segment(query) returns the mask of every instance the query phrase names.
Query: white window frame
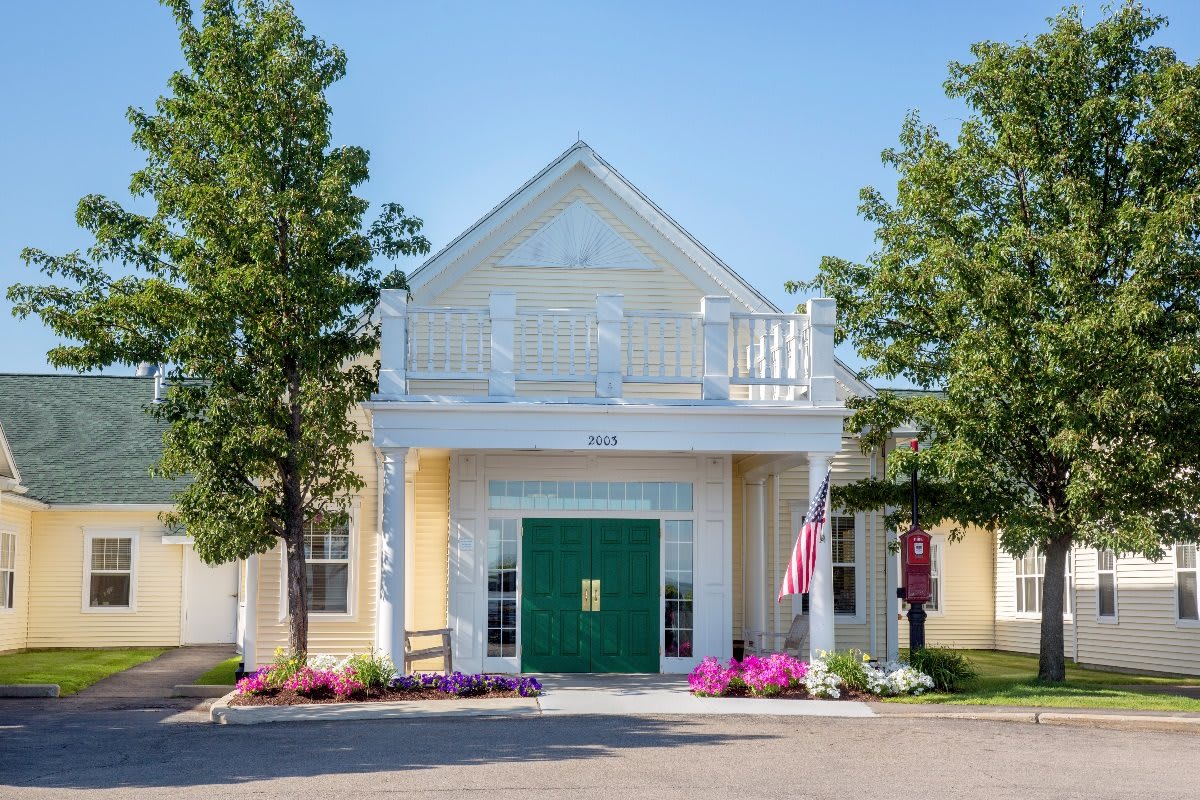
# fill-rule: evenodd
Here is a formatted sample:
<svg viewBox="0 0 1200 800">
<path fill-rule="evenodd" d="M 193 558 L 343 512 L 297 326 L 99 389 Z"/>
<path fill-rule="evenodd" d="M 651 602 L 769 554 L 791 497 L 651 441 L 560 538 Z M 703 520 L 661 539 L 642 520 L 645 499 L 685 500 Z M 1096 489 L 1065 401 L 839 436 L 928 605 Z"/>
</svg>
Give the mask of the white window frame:
<svg viewBox="0 0 1200 800">
<path fill-rule="evenodd" d="M 346 612 L 316 612 L 309 610 L 309 620 L 358 621 L 357 588 L 357 570 L 361 498 L 355 497 L 348 511 L 347 528 L 349 536 L 348 548 L 347 607 Z M 279 546 L 280 558 L 279 589 L 279 622 L 285 622 L 289 616 L 287 588 L 287 564 L 286 545 L 281 541 Z M 316 563 L 338 563 L 321 560 Z"/>
<path fill-rule="evenodd" d="M 853 517 L 855 534 L 854 538 L 855 558 L 854 562 L 834 562 L 833 567 L 853 567 L 855 577 L 855 613 L 835 612 L 835 621 L 845 624 L 865 624 L 866 586 L 864 565 L 865 513 L 861 512 L 852 513 L 836 512 L 829 515 L 827 523 L 830 537 L 830 547 L 832 551 L 832 523 L 834 517 Z"/>
<path fill-rule="evenodd" d="M 1195 628 L 1200 626 L 1200 619 L 1192 619 L 1184 618 L 1179 615 L 1179 573 L 1184 572 L 1189 572 L 1197 576 L 1197 605 L 1200 606 L 1200 545 L 1188 543 L 1179 543 L 1170 547 L 1170 551 L 1173 562 L 1173 571 L 1174 577 L 1173 584 L 1174 602 L 1177 627 Z M 1190 546 L 1197 548 L 1196 567 L 1183 568 L 1179 567 L 1178 551 L 1177 547 Z M 1200 617 L 1200 608 L 1197 608 L 1197 616 Z"/>
<path fill-rule="evenodd" d="M 945 535 L 935 534 L 930 537 L 931 543 L 932 566 L 937 568 L 931 570 L 932 595 L 936 603 L 936 608 L 931 608 L 927 602 L 924 607 L 929 616 L 945 616 L 945 589 L 944 584 L 945 576 L 946 540 Z"/>
<path fill-rule="evenodd" d="M 121 614 L 136 613 L 137 609 L 139 547 L 142 530 L 134 528 L 96 528 L 90 527 L 84 529 L 83 558 L 83 573 L 81 606 L 83 613 L 112 614 Z M 91 606 L 90 601 L 90 587 L 92 572 L 92 544 L 95 539 L 110 539 L 127 538 L 131 540 L 130 555 L 130 579 L 129 602 L 128 606 Z"/>
<path fill-rule="evenodd" d="M 1041 563 L 1046 556 L 1037 545 L 1032 545 L 1026 553 L 1033 552 L 1037 571 L 1027 575 L 1021 574 L 1020 569 L 1024 556 L 1013 559 L 1014 567 L 1014 590 L 1018 579 L 1022 579 L 1022 591 L 1014 596 L 1014 607 L 1016 619 L 1040 619 L 1042 615 L 1042 605 L 1044 590 L 1044 567 Z M 1067 622 L 1074 622 L 1074 608 L 1072 603 L 1074 570 L 1072 568 L 1073 554 L 1069 552 L 1065 560 L 1064 569 L 1064 580 L 1063 619 Z M 1039 608 L 1035 611 L 1021 610 L 1020 606 L 1024 597 L 1024 586 L 1023 581 L 1028 578 L 1035 578 L 1038 587 L 1036 595 Z"/>
<path fill-rule="evenodd" d="M 7 593 L 3 591 L 3 583 L 0 581 L 0 614 L 12 613 L 15 609 L 17 596 L 16 588 L 17 574 L 17 562 L 19 555 L 19 536 L 16 531 L 6 528 L 0 528 L 0 554 L 5 550 L 5 541 L 8 537 L 12 537 L 12 565 L 8 568 L 0 568 L 0 573 L 12 573 L 10 583 L 12 594 L 12 602 L 9 604 Z"/>
<path fill-rule="evenodd" d="M 1096 619 L 1099 624 L 1117 624 L 1119 617 L 1119 586 L 1117 574 L 1118 555 L 1113 551 L 1109 551 L 1097 548 L 1095 552 L 1096 562 Z M 1113 614 L 1104 616 L 1101 611 L 1101 576 L 1109 573 L 1112 577 L 1113 589 Z M 1112 569 L 1101 569 L 1102 559 L 1105 553 L 1112 554 Z"/>
</svg>

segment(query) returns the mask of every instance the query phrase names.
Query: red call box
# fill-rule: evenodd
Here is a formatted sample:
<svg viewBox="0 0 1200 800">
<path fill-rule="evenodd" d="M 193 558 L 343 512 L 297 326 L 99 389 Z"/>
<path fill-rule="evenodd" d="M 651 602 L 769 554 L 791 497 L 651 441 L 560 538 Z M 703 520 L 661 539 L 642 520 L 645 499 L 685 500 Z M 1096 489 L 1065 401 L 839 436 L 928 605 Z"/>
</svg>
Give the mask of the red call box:
<svg viewBox="0 0 1200 800">
<path fill-rule="evenodd" d="M 928 602 L 931 598 L 931 535 L 915 526 L 902 536 L 902 572 L 904 577 L 905 599 L 911 604 Z"/>
</svg>

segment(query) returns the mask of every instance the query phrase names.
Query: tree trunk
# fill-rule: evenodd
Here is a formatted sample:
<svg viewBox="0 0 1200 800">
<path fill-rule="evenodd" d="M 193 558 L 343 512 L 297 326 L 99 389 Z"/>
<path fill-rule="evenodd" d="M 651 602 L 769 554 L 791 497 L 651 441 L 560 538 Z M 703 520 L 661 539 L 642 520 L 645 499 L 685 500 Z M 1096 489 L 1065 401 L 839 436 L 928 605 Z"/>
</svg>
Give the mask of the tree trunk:
<svg viewBox="0 0 1200 800">
<path fill-rule="evenodd" d="M 1039 652 L 1039 680 L 1050 682 L 1061 682 L 1065 680 L 1064 631 L 1063 617 L 1064 613 L 1065 579 L 1066 560 L 1072 544 L 1072 536 L 1063 535 L 1048 542 L 1045 548 L 1045 562 L 1041 603 L 1040 645 Z"/>
<path fill-rule="evenodd" d="M 308 626 L 306 574 L 303 535 L 303 527 L 301 522 L 298 535 L 289 535 L 285 543 L 287 562 L 287 582 L 289 622 L 289 651 L 293 654 L 307 653 Z"/>
</svg>

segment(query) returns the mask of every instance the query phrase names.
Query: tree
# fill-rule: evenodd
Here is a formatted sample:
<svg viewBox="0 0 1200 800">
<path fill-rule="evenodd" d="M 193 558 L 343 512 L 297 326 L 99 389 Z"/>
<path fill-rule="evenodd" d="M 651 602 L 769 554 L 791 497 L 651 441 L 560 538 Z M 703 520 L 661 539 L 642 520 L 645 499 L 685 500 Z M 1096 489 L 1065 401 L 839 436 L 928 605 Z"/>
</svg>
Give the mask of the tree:
<svg viewBox="0 0 1200 800">
<path fill-rule="evenodd" d="M 894 203 L 870 187 L 862 191 L 860 214 L 876 226 L 877 251 L 863 264 L 826 256 L 814 280 L 789 285 L 790 291 L 822 289 L 839 302 L 839 337 L 849 338 L 868 364 L 865 376 L 909 380 L 929 394 L 889 392 L 856 402 L 850 426 L 864 434 L 865 446 L 879 446 L 902 421 L 914 424 L 928 442 L 919 455 L 898 451 L 889 468 L 892 481 L 864 481 L 846 488 L 839 501 L 851 507 L 904 506 L 905 488 L 894 483 L 919 459 L 924 480 L 922 520 L 998 529 L 1002 547 L 1016 558 L 1036 546 L 1045 557 L 1039 671 L 1042 680 L 1063 681 L 1064 568 L 1073 544 L 1160 558 L 1168 542 L 1197 539 L 1200 484 L 1200 197 L 1200 69 L 1147 42 L 1167 21 L 1128 3 L 1089 28 L 1078 9 L 1065 9 L 1042 35 L 1014 44 L 985 42 L 972 46 L 973 62 L 951 64 L 945 91 L 970 109 L 954 143 L 911 113 L 902 127 L 899 145 L 882 156 L 900 174 Z"/>
<path fill-rule="evenodd" d="M 54 257 L 34 248 L 23 251 L 24 262 L 67 285 L 14 285 L 7 292 L 18 316 L 38 315 L 52 330 L 71 341 L 48 352 L 51 364 L 83 370 L 144 362 L 169 364 L 169 393 L 151 412 L 169 422 L 159 472 L 166 477 L 187 479 L 166 522 L 187 527 L 203 560 L 214 564 L 265 552 L 281 540 L 286 553 L 290 649 L 306 653 L 308 628 L 304 535 L 307 523 L 344 518 L 351 496 L 365 485 L 352 466 L 352 447 L 366 438 L 348 414 L 377 384 L 378 327 L 370 318 L 382 282 L 403 287 L 402 272 L 382 278 L 372 259 L 428 252 L 420 221 L 390 203 L 366 232 L 362 226 L 368 203 L 353 192 L 368 176 L 368 152 L 358 147 L 332 147 L 326 89 L 345 74 L 345 53 L 308 34 L 289 4 L 280 0 L 206 0 L 196 17 L 187 0 L 170 0 L 187 68 L 174 73 L 153 112 L 130 108 L 134 142 L 146 155 L 146 165 L 132 176 L 130 192 L 153 203 L 153 213 L 137 214 L 102 196 L 86 196 L 78 205 L 77 220 L 96 240 L 87 250 Z"/>
</svg>

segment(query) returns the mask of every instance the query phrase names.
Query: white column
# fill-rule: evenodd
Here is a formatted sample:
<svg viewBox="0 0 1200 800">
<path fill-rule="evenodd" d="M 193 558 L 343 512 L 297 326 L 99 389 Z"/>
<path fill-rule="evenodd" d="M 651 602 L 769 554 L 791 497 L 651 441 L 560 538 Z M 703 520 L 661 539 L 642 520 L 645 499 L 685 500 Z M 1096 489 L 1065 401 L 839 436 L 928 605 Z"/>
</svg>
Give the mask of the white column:
<svg viewBox="0 0 1200 800">
<path fill-rule="evenodd" d="M 489 297 L 490 333 L 490 344 L 491 356 L 489 378 L 489 396 L 515 396 L 514 356 L 515 352 L 515 325 L 517 317 L 517 301 L 516 294 L 511 292 L 492 292 Z"/>
<path fill-rule="evenodd" d="M 407 629 L 416 630 L 414 622 L 415 604 L 414 600 L 415 538 L 416 525 L 415 516 L 415 478 L 419 463 L 417 449 L 411 449 L 406 453 L 404 474 L 405 480 L 405 531 L 410 533 L 404 537 L 405 549 L 404 563 L 405 567 L 405 625 Z"/>
<path fill-rule="evenodd" d="M 762 632 L 766 630 L 766 579 L 765 484 L 762 478 L 745 480 L 744 485 L 744 501 L 746 505 L 746 526 L 747 548 L 745 612 L 746 616 L 746 634 L 759 650 L 772 643 L 759 641 Z"/>
<path fill-rule="evenodd" d="M 836 403 L 836 385 L 834 347 L 834 330 L 836 314 L 836 301 L 828 298 L 817 298 L 808 300 L 807 307 L 809 331 L 808 347 L 809 383 L 809 398 L 816 405 L 831 405 Z"/>
<path fill-rule="evenodd" d="M 624 314 L 623 309 L 623 294 L 603 294 L 597 296 L 597 366 L 596 393 L 598 397 L 618 398 L 623 396 L 623 380 L 621 362 L 621 343 Z M 650 343 L 642 343 L 645 348 Z"/>
<path fill-rule="evenodd" d="M 728 399 L 730 382 L 729 326 L 730 320 L 730 298 L 726 296 L 704 296 L 702 300 L 702 323 L 704 339 L 702 393 L 703 399 Z"/>
<path fill-rule="evenodd" d="M 381 329 L 379 388 L 378 394 L 382 397 L 401 397 L 407 394 L 407 382 L 406 371 L 408 350 L 407 339 L 407 313 L 408 295 L 407 290 L 385 289 L 380 292 L 379 308 Z"/>
<path fill-rule="evenodd" d="M 243 632 L 242 643 L 243 669 L 248 672 L 254 671 L 257 667 L 256 657 L 257 637 L 257 606 L 259 559 L 259 555 L 252 555 L 246 561 L 246 578 Z"/>
<path fill-rule="evenodd" d="M 380 568 L 378 606 L 376 620 L 375 644 L 377 649 L 391 656 L 398 669 L 402 672 L 405 628 L 405 574 L 406 504 L 405 465 L 408 448 L 381 448 L 382 461 L 383 503 L 380 537 Z"/>
<path fill-rule="evenodd" d="M 831 651 L 835 649 L 833 588 L 832 573 L 832 545 L 829 520 L 831 510 L 826 502 L 826 521 L 818 541 L 816 562 L 809 593 L 809 609 L 810 659 L 815 657 L 818 651 Z M 810 453 L 808 491 L 811 498 L 823 481 L 831 459 L 831 454 Z"/>
</svg>

